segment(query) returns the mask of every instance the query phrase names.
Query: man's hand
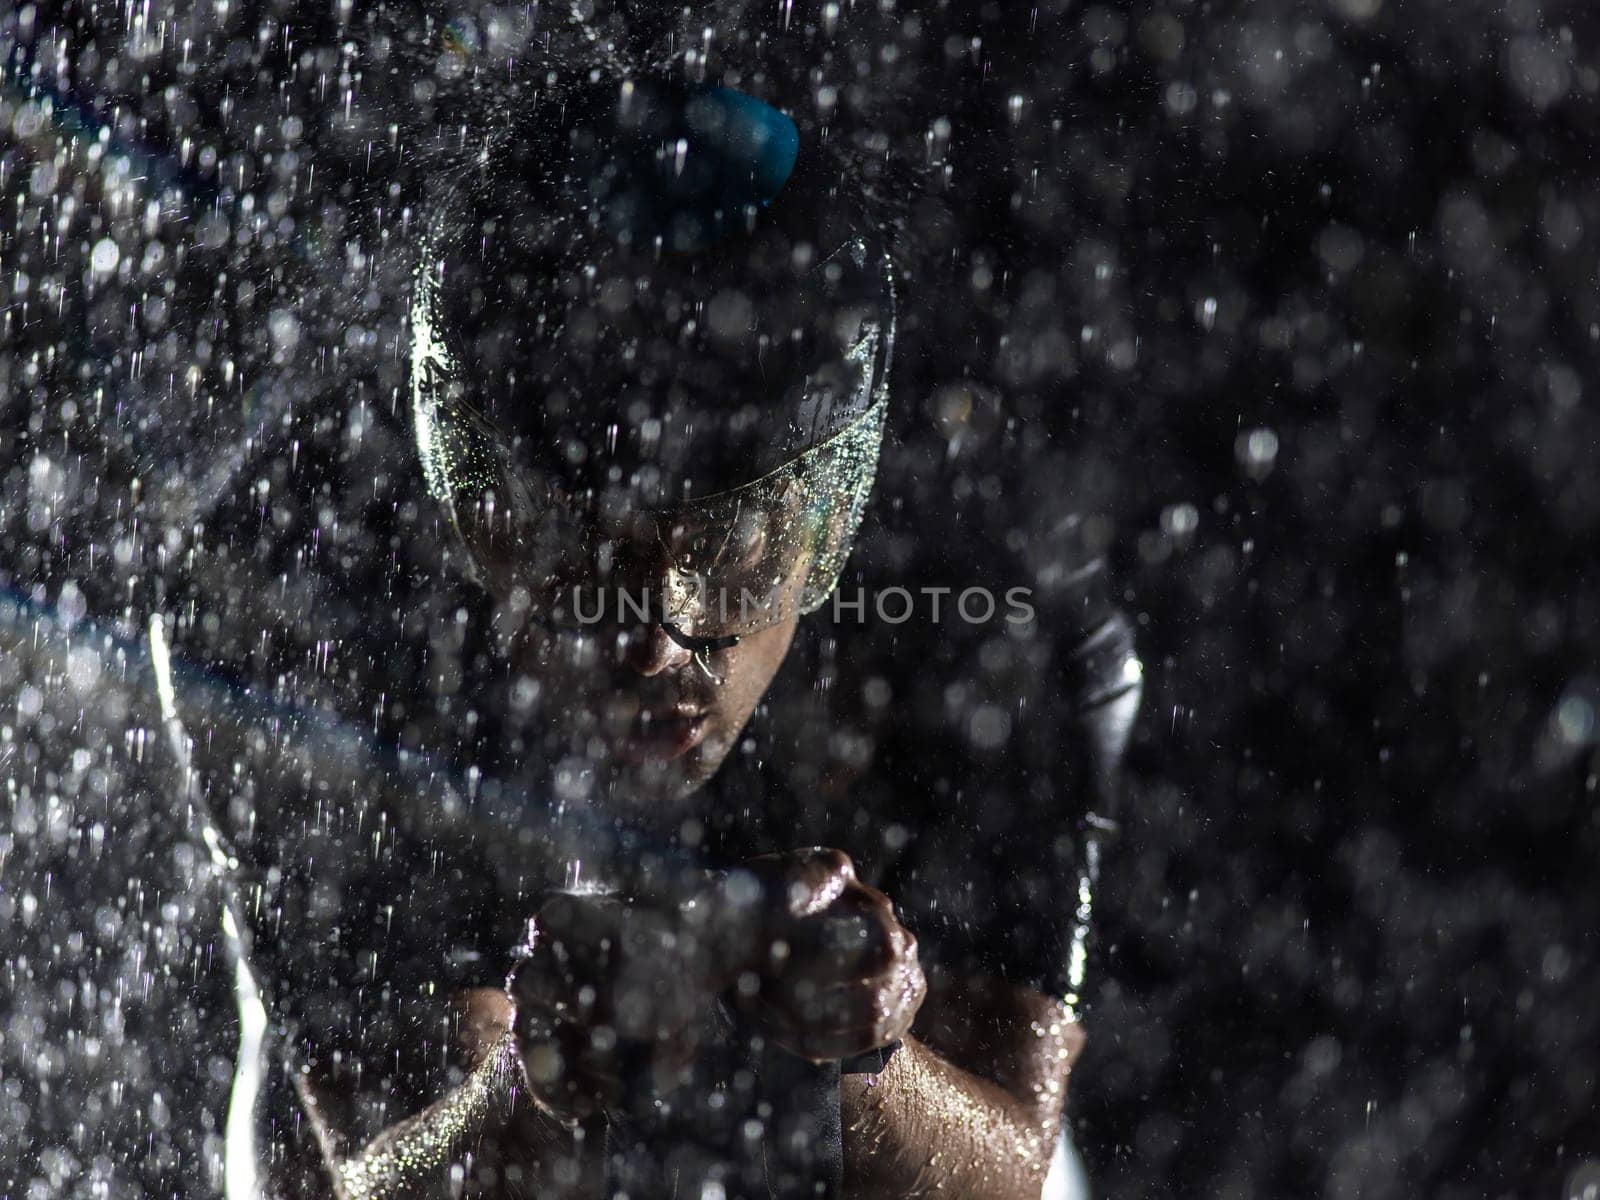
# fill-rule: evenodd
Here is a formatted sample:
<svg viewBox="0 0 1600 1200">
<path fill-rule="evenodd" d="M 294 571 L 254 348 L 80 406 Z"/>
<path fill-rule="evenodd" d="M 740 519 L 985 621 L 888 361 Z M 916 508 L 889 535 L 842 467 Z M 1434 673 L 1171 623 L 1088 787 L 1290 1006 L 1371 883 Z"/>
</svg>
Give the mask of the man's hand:
<svg viewBox="0 0 1600 1200">
<path fill-rule="evenodd" d="M 838 850 L 809 849 L 749 860 L 742 868 L 718 879 L 683 907 L 661 909 L 604 896 L 556 895 L 546 902 L 532 922 L 531 955 L 518 966 L 510 985 L 518 1044 L 531 1090 L 544 1109 L 568 1121 L 584 1119 L 618 1102 L 625 1058 L 648 1062 L 659 1086 L 671 1086 L 692 1059 L 701 1025 L 716 994 L 729 991 L 756 1028 L 793 1053 L 822 1062 L 876 1049 L 905 1036 L 927 992 L 914 936 L 897 921 L 887 896 L 857 881 L 850 858 Z"/>
<path fill-rule="evenodd" d="M 752 859 L 723 888 L 736 893 L 752 876 L 758 890 L 759 931 L 752 956 L 736 987 L 739 1005 L 757 1028 L 792 1053 L 817 1061 L 844 1058 L 879 1048 L 905 1036 L 926 995 L 927 985 L 918 959 L 916 938 L 896 918 L 888 897 L 857 880 L 851 859 L 839 850 L 817 848 Z"/>
<path fill-rule="evenodd" d="M 677 914 L 606 897 L 561 894 L 549 898 L 531 923 L 531 956 L 518 965 L 509 985 L 516 1011 L 514 1029 L 530 1088 L 541 1106 L 564 1121 L 579 1121 L 615 1104 L 621 1096 L 623 1065 L 630 1057 L 650 1065 L 658 1086 L 670 1088 L 693 1057 L 698 1024 L 715 992 L 726 985 L 726 972 L 713 969 L 714 958 L 692 924 Z"/>
</svg>

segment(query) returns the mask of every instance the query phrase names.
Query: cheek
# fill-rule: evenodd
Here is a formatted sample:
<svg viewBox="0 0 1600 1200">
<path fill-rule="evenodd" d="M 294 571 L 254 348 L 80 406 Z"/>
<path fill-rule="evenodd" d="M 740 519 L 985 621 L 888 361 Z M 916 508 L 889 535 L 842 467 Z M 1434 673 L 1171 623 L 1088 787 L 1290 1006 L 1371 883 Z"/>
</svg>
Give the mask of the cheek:
<svg viewBox="0 0 1600 1200">
<path fill-rule="evenodd" d="M 747 639 L 727 654 L 722 669 L 722 701 L 718 707 L 743 721 L 754 708 L 766 691 L 785 657 L 795 631 L 795 621 L 789 621 Z"/>
</svg>

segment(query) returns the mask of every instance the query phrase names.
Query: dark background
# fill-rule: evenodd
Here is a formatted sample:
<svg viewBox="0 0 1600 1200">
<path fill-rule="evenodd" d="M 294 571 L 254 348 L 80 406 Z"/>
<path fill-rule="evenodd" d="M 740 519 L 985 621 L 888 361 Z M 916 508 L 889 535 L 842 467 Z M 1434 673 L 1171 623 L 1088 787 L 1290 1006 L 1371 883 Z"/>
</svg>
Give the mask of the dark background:
<svg viewBox="0 0 1600 1200">
<path fill-rule="evenodd" d="M 1593 558 L 1600 518 L 1591 361 L 1600 341 L 1599 204 L 1591 167 L 1600 32 L 1577 4 L 1072 4 L 1068 2 L 849 9 L 835 40 L 841 135 L 881 132 L 888 152 L 932 179 L 892 198 L 907 272 L 895 418 L 879 504 L 910 506 L 949 570 L 992 577 L 1011 561 L 983 530 L 1029 528 L 1043 510 L 1080 514 L 1082 538 L 1107 552 L 1147 668 L 1121 839 L 1106 871 L 1090 1050 L 1073 1080 L 1075 1125 L 1100 1195 L 1551 1196 L 1600 1172 L 1595 765 L 1600 686 Z M 247 4 L 219 10 L 11 7 L 0 21 L 9 68 L 1 106 L 0 570 L 14 624 L 46 611 L 135 638 L 140 605 L 202 598 L 180 638 L 196 658 L 331 705 L 348 678 L 407 674 L 407 644 L 386 664 L 340 655 L 366 616 L 307 578 L 355 578 L 390 547 L 361 528 L 316 464 L 377 460 L 403 367 L 395 352 L 408 222 L 437 150 L 481 102 L 492 12 Z M 158 1048 L 178 1024 L 158 1015 L 205 991 L 215 940 L 195 911 L 193 869 L 127 793 L 50 760 L 75 745 L 42 718 L 97 706 L 60 679 L 30 682 L 12 662 L 0 685 L 19 699 L 0 750 L 10 823 L 0 830 L 0 919 L 10 931 L 0 1076 L 6 1195 L 204 1176 L 195 1164 L 214 1150 L 226 1064 L 203 1064 L 211 1143 L 174 1121 Z M 238 570 L 174 585 L 169 563 L 222 548 Z M 396 738 L 426 738 L 420 723 L 389 713 Z M 109 237 L 117 261 L 97 273 L 93 251 Z M 796 0 L 797 45 L 818 15 Z M 111 1103 L 115 1075 L 141 1100 Z"/>
</svg>

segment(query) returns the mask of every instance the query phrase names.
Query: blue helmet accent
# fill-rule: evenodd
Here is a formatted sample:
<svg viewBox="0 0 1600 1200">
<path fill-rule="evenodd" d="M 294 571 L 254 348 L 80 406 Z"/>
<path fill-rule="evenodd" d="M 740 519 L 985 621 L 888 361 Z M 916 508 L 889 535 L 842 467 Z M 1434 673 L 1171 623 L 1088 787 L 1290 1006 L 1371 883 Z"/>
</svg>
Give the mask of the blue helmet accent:
<svg viewBox="0 0 1600 1200">
<path fill-rule="evenodd" d="M 747 94 L 724 87 L 711 87 L 689 101 L 688 120 L 707 142 L 717 144 L 728 161 L 742 160 L 749 163 L 750 194 L 762 204 L 769 203 L 783 187 L 792 173 L 798 156 L 800 137 L 796 124 L 787 114 Z"/>
<path fill-rule="evenodd" d="M 620 240 L 640 248 L 656 246 L 681 254 L 706 250 L 734 232 L 751 229 L 759 212 L 770 204 L 788 182 L 798 158 L 800 138 L 795 122 L 783 112 L 747 94 L 719 86 L 682 87 L 629 82 L 606 108 L 592 115 L 600 158 L 588 182 L 604 228 Z"/>
</svg>

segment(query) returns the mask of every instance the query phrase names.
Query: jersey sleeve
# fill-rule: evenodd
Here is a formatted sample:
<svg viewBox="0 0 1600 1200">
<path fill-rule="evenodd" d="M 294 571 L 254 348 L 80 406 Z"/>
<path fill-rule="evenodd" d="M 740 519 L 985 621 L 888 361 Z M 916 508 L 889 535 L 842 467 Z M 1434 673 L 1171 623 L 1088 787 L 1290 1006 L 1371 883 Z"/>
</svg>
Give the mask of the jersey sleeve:
<svg viewBox="0 0 1600 1200">
<path fill-rule="evenodd" d="M 996 977 L 1079 1004 L 1099 861 L 1116 829 L 1119 768 L 1142 692 L 1142 671 L 1128 619 L 1111 603 L 1103 558 L 1083 556 L 1052 591 L 1037 593 L 1035 622 L 1000 645 L 992 636 L 946 647 L 940 712 L 922 711 L 917 721 L 924 748 L 904 755 L 911 768 L 895 772 L 894 789 L 927 815 L 903 823 L 896 835 L 905 843 L 885 875 L 885 888 L 896 901 L 931 971 Z M 939 724 L 943 738 L 930 736 L 929 722 Z"/>
</svg>

